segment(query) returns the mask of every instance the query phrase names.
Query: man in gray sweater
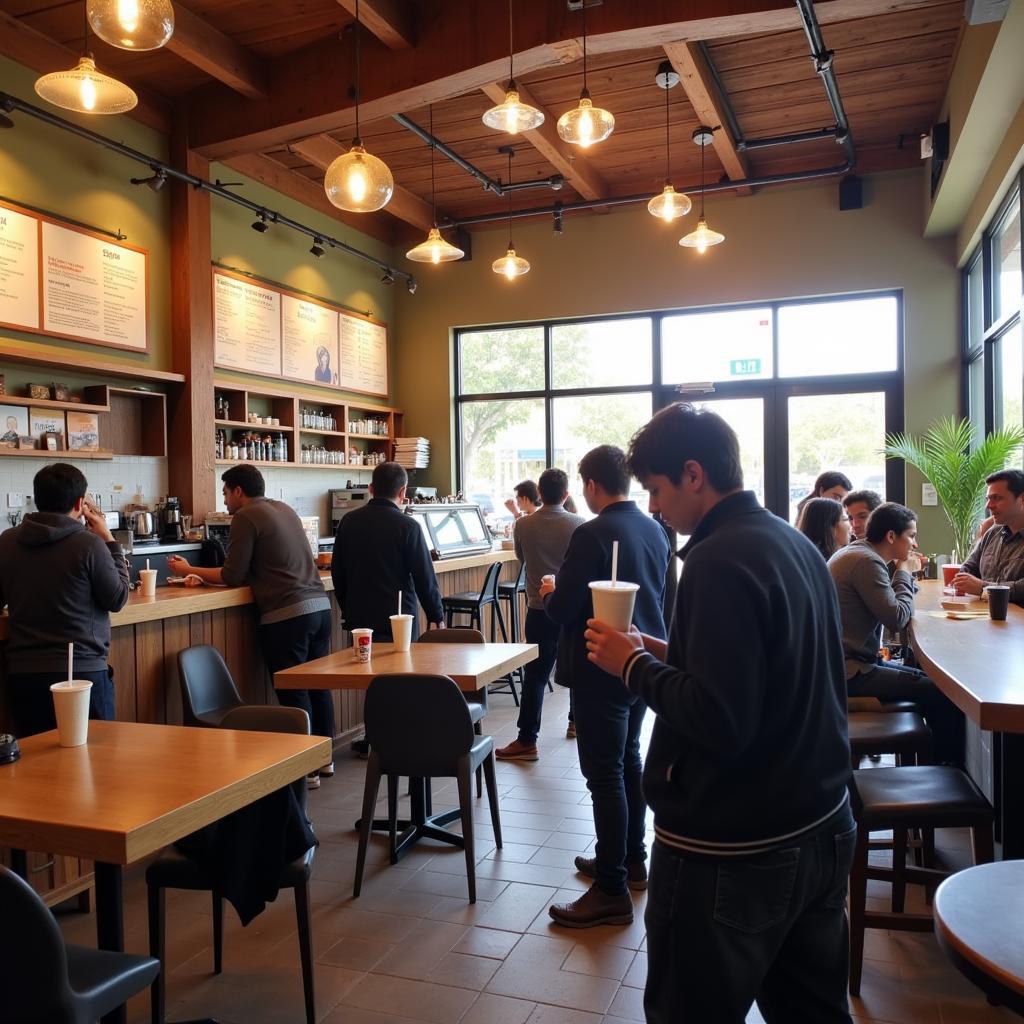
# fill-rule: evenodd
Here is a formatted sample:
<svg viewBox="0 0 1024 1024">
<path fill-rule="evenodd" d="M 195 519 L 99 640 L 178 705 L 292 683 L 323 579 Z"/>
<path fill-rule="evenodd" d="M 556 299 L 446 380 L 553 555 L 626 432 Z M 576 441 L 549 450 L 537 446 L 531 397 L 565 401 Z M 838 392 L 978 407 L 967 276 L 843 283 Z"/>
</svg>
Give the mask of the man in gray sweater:
<svg viewBox="0 0 1024 1024">
<path fill-rule="evenodd" d="M 884 700 L 912 700 L 921 707 L 933 734 L 936 759 L 941 763 L 963 764 L 963 716 L 919 669 L 878 663 L 883 627 L 893 632 L 906 630 L 914 611 L 914 585 L 912 573 L 920 569 L 921 562 L 916 552 L 917 525 L 915 512 L 897 503 L 884 503 L 871 513 L 864 538 L 837 551 L 827 563 L 838 595 L 846 663 L 847 691 L 850 696 L 872 696 Z M 890 580 L 890 562 L 894 569 Z"/>
</svg>

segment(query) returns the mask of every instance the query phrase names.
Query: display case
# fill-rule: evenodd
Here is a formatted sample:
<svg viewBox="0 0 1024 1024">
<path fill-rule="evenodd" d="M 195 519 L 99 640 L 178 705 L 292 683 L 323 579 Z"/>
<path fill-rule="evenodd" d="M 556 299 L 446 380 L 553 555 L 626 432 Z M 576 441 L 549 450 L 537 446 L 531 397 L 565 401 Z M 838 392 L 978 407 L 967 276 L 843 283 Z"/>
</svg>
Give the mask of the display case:
<svg viewBox="0 0 1024 1024">
<path fill-rule="evenodd" d="M 474 504 L 425 503 L 406 505 L 405 512 L 415 518 L 420 525 L 433 559 L 440 559 L 456 557 L 488 551 L 492 548 L 492 539 L 479 506 Z"/>
</svg>

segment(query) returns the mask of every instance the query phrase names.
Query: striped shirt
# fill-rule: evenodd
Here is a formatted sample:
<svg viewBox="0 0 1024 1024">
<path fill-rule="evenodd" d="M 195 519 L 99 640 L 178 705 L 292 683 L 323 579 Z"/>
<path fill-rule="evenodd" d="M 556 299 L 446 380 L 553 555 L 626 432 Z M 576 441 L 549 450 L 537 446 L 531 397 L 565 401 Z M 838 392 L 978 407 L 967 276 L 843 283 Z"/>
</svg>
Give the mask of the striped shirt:
<svg viewBox="0 0 1024 1024">
<path fill-rule="evenodd" d="M 1024 605 L 1024 531 L 1011 531 L 1009 526 L 991 527 L 978 542 L 962 566 L 962 571 L 981 579 L 986 583 L 1008 583 L 1010 587 L 1010 600 Z"/>
</svg>

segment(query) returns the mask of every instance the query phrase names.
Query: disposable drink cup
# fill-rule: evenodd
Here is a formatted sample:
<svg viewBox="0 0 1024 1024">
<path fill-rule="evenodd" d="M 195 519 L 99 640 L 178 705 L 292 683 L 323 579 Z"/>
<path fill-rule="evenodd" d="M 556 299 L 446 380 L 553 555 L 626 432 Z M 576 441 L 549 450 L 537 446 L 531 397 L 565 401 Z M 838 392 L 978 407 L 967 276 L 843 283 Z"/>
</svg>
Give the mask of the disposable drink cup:
<svg viewBox="0 0 1024 1024">
<path fill-rule="evenodd" d="M 87 740 L 89 716 L 91 681 L 85 680 L 72 680 L 52 684 L 50 688 L 53 698 L 60 745 L 64 747 L 74 747 L 86 744 Z"/>
<path fill-rule="evenodd" d="M 589 584 L 593 602 L 594 618 L 609 625 L 613 628 L 623 632 L 628 631 L 631 624 L 635 598 L 639 585 L 630 582 L 594 581 Z"/>
<path fill-rule="evenodd" d="M 141 583 L 141 590 L 142 596 L 149 597 L 155 597 L 156 593 L 156 586 L 158 571 L 154 569 L 141 569 L 139 572 Z"/>
<path fill-rule="evenodd" d="M 1005 621 L 1008 613 L 1010 590 L 1009 585 L 990 585 L 985 588 L 988 598 L 990 618 L 995 621 Z"/>
<path fill-rule="evenodd" d="M 394 647 L 396 651 L 405 652 L 409 651 L 411 642 L 413 618 L 412 614 L 396 614 L 390 616 L 391 627 Z"/>
<path fill-rule="evenodd" d="M 353 643 L 355 652 L 355 660 L 362 662 L 369 662 L 371 657 L 372 641 L 372 636 L 373 630 L 370 628 L 357 628 L 352 630 Z"/>
<path fill-rule="evenodd" d="M 954 576 L 960 571 L 961 565 L 946 563 L 942 565 L 943 581 L 944 585 L 947 589 L 952 587 L 952 583 Z"/>
</svg>

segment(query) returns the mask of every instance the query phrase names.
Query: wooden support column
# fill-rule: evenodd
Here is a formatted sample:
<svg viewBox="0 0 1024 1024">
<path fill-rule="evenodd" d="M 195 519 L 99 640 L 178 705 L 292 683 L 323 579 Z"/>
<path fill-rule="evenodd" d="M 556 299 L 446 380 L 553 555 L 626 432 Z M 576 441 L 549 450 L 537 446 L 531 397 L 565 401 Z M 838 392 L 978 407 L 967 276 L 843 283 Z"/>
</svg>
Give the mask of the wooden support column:
<svg viewBox="0 0 1024 1024">
<path fill-rule="evenodd" d="M 192 513 L 196 522 L 216 508 L 214 384 L 213 380 L 214 340 L 211 271 L 211 227 L 209 194 L 171 180 L 171 300 L 172 360 L 174 370 L 185 375 L 185 383 L 172 389 L 169 406 L 168 490 L 181 499 L 183 509 Z M 208 178 L 209 162 L 190 151 L 183 118 L 178 117 L 171 139 L 171 164 L 198 177 Z"/>
</svg>

